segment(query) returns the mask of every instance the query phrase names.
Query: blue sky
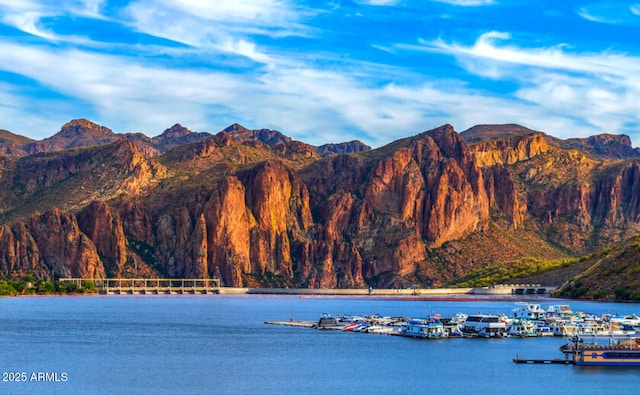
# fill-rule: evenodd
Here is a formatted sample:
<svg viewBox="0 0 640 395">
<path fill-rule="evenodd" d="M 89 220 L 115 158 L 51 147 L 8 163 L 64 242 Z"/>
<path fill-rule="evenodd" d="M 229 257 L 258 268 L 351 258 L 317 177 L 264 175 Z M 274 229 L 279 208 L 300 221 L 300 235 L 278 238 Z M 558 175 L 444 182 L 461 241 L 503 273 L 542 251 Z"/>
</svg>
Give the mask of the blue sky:
<svg viewBox="0 0 640 395">
<path fill-rule="evenodd" d="M 216 133 L 235 121 L 253 129 L 274 128 L 296 139 L 315 144 L 359 139 L 375 147 L 450 122 L 459 132 L 479 123 L 516 123 L 562 138 L 589 136 L 598 133 L 628 133 L 636 146 L 640 139 L 640 2 L 548 0 L 369 0 L 298 1 L 280 0 L 117 0 L 0 0 L 0 128 L 40 140 L 53 134 L 72 118 L 86 118 L 120 132 L 142 132 L 152 137 L 178 122 L 192 130 Z"/>
</svg>

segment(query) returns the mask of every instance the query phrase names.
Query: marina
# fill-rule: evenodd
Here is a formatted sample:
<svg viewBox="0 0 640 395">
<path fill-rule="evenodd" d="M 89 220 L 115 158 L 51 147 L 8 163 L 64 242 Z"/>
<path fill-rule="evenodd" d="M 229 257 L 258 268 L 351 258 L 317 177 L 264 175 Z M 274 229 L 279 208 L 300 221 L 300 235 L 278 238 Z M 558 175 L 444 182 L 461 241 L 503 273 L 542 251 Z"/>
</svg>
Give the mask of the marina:
<svg viewBox="0 0 640 395">
<path fill-rule="evenodd" d="M 634 314 L 623 316 L 612 314 L 596 314 L 572 311 L 569 305 L 551 305 L 544 308 L 539 303 L 525 302 L 516 302 L 512 311 L 495 314 L 473 314 L 457 313 L 449 317 L 443 317 L 439 314 L 433 314 L 426 317 L 413 317 L 369 315 L 333 315 L 325 313 L 315 322 L 265 321 L 266 324 L 297 326 L 325 330 L 340 330 L 350 332 L 385 334 L 424 338 L 449 338 L 472 337 L 490 338 L 495 337 L 520 337 L 527 338 L 553 336 L 565 337 L 586 336 L 602 337 L 640 335 L 640 317 Z"/>
<path fill-rule="evenodd" d="M 502 338 L 511 337 L 530 338 L 554 336 L 559 337 L 570 337 L 569 342 L 560 347 L 565 358 L 542 359 L 522 358 L 516 356 L 512 361 L 518 364 L 572 364 L 582 366 L 640 366 L 640 317 L 634 314 L 623 316 L 607 314 L 590 314 L 572 311 L 568 305 L 552 305 L 544 309 L 540 304 L 528 302 L 518 302 L 510 314 L 500 314 L 494 315 L 457 313 L 451 317 L 443 318 L 439 313 L 423 318 L 395 316 L 363 315 L 344 315 L 335 317 L 325 312 L 317 322 L 283 322 L 265 321 L 265 324 L 285 325 L 311 328 L 319 330 L 338 330 L 349 332 L 369 333 L 428 339 L 485 338 Z"/>
</svg>

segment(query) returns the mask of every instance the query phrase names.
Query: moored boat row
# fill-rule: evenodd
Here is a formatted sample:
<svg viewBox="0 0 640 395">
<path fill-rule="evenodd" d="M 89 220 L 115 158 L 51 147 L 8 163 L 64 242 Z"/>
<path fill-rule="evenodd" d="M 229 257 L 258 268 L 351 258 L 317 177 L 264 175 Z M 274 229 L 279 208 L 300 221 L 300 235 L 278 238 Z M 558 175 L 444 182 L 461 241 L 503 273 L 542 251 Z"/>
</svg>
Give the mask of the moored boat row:
<svg viewBox="0 0 640 395">
<path fill-rule="evenodd" d="M 425 318 L 407 317 L 395 317 L 374 315 L 364 316 L 351 316 L 347 315 L 333 316 L 325 313 L 313 327 L 317 329 L 330 329 L 365 333 L 388 334 L 419 338 L 437 339 L 463 337 L 481 337 L 485 338 L 559 336 L 612 336 L 640 334 L 640 317 L 633 315 L 624 316 L 587 314 L 573 311 L 568 305 L 554 305 L 543 309 L 541 305 L 534 303 L 517 303 L 510 315 L 504 314 L 495 315 L 458 313 L 451 317 L 441 317 L 438 313 Z"/>
</svg>

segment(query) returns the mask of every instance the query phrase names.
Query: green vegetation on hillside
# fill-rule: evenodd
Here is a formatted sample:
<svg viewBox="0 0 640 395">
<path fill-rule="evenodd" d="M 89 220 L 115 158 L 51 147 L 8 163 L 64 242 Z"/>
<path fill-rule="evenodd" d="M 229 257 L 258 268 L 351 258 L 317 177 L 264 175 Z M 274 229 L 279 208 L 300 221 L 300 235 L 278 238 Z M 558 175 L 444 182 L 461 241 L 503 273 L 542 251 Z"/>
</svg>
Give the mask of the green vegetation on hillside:
<svg viewBox="0 0 640 395">
<path fill-rule="evenodd" d="M 460 278 L 454 280 L 446 285 L 453 287 L 484 287 L 494 284 L 505 283 L 512 279 L 540 274 L 546 272 L 556 269 L 568 267 L 576 263 L 584 261 L 586 257 L 556 260 L 544 260 L 533 258 L 527 258 L 509 262 L 505 262 L 474 271 Z"/>
</svg>

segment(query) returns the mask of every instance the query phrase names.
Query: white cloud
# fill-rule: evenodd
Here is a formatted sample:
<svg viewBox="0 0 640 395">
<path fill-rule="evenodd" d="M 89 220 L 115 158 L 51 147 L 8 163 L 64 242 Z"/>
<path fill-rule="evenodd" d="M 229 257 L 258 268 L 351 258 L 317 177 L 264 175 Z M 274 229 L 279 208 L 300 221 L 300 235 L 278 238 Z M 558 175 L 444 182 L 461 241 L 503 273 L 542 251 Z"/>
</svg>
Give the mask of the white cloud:
<svg viewBox="0 0 640 395">
<path fill-rule="evenodd" d="M 606 15 L 597 13 L 590 9 L 585 7 L 582 7 L 577 10 L 577 14 L 583 18 L 589 21 L 598 23 L 613 24 L 618 24 L 622 22 L 621 19 Z"/>
<path fill-rule="evenodd" d="M 627 54 L 609 52 L 587 53 L 572 52 L 564 45 L 534 48 L 521 48 L 508 41 L 512 36 L 499 32 L 489 32 L 481 35 L 472 45 L 449 44 L 442 41 L 421 41 L 422 46 L 405 46 L 401 48 L 443 52 L 454 56 L 468 72 L 480 76 L 509 81 L 520 86 L 514 93 L 511 103 L 521 107 L 526 102 L 540 118 L 534 125 L 539 129 L 551 119 L 564 119 L 560 124 L 573 124 L 571 133 L 589 134 L 607 132 L 619 133 L 624 132 L 629 133 L 628 125 L 640 125 L 640 105 L 636 98 L 640 95 L 640 57 Z M 569 132 L 550 124 L 548 131 L 561 137 Z"/>
<path fill-rule="evenodd" d="M 226 37 L 231 32 L 246 34 L 259 34 L 272 36 L 303 35 L 306 29 L 303 25 L 299 24 L 299 20 L 307 11 L 298 10 L 294 5 L 282 0 L 261 0 L 204 2 L 195 0 L 181 0 L 177 1 L 161 0 L 139 0 L 131 2 L 126 10 L 134 27 L 140 31 L 168 39 L 193 45 L 203 45 L 212 41 L 221 36 Z"/>
<path fill-rule="evenodd" d="M 522 48 L 512 45 L 500 45 L 502 41 L 512 38 L 508 33 L 496 32 L 489 32 L 481 35 L 471 47 L 457 44 L 449 44 L 442 41 L 431 42 L 420 40 L 421 44 L 425 45 L 424 50 L 439 50 L 463 58 L 470 57 L 495 61 L 497 66 L 509 64 L 586 73 L 595 75 L 613 75 L 625 78 L 632 77 L 631 73 L 640 72 L 640 58 L 622 54 L 604 52 L 596 53 L 572 53 L 565 50 L 566 45 L 560 45 L 544 48 Z"/>
<path fill-rule="evenodd" d="M 0 69 L 22 75 L 53 93 L 52 98 L 29 99 L 25 93 L 6 83 L 0 87 L 0 127 L 37 136 L 35 129 L 48 136 L 73 117 L 88 117 L 118 132 L 140 131 L 153 136 L 178 121 L 194 130 L 215 132 L 235 121 L 251 128 L 273 128 L 310 143 L 319 144 L 362 138 L 374 146 L 449 122 L 459 131 L 480 123 L 518 123 L 562 137 L 622 131 L 629 125 L 640 125 L 640 57 L 614 52 L 580 53 L 564 45 L 522 48 L 510 34 L 496 31 L 487 32 L 468 45 L 442 41 L 420 41 L 420 45 L 370 45 L 394 57 L 406 49 L 453 56 L 466 72 L 485 79 L 508 81 L 516 87 L 509 92 L 493 93 L 461 80 L 431 80 L 426 76 L 403 68 L 340 58 L 341 54 L 297 52 L 272 44 L 280 37 L 290 35 L 304 36 L 313 32 L 302 23 L 311 12 L 285 0 L 259 0 L 240 2 L 210 2 L 155 0 L 134 0 L 122 14 L 126 28 L 186 44 L 190 47 L 136 45 L 134 54 L 121 55 L 129 49 L 122 43 L 118 51 L 92 52 L 103 48 L 87 40 L 82 48 L 11 43 L 9 38 L 0 38 Z M 62 12 L 43 3 L 0 0 L 0 8 L 13 25 L 47 40 L 62 40 L 75 45 L 81 38 L 63 37 L 38 25 L 41 18 Z M 103 1 L 66 1 L 74 15 L 102 18 Z M 460 6 L 487 5 L 493 1 L 451 1 L 446 2 Z M 199 68 L 181 67 L 186 58 L 198 61 Z M 391 5 L 397 1 L 373 0 L 370 5 Z M 35 102 L 39 109 L 35 115 L 29 111 L 29 101 Z M 270 36 L 270 40 L 259 40 L 257 35 Z M 240 74 L 229 70 L 242 69 Z"/>
<path fill-rule="evenodd" d="M 203 50 L 212 50 L 245 57 L 259 63 L 269 64 L 277 61 L 285 61 L 284 57 L 279 59 L 256 45 L 251 36 L 257 35 L 268 36 L 276 38 L 288 36 L 306 36 L 312 30 L 300 23 L 300 19 L 313 13 L 306 9 L 300 9 L 288 1 L 280 0 L 261 0 L 204 2 L 195 0 L 181 0 L 177 1 L 161 0 L 135 0 L 127 6 L 124 13 L 128 19 L 127 23 L 139 32 L 166 39 Z"/>
<path fill-rule="evenodd" d="M 41 28 L 38 24 L 42 16 L 40 13 L 34 12 L 27 12 L 23 13 L 4 15 L 2 21 L 20 30 L 29 34 L 43 38 L 52 40 L 56 38 L 56 35 L 50 31 Z"/>
<path fill-rule="evenodd" d="M 640 15 L 640 5 L 636 4 L 629 4 L 628 2 L 614 1 L 608 1 L 604 2 L 594 3 L 579 7 L 575 12 L 581 17 L 592 22 L 608 24 L 623 25 L 638 25 L 638 20 L 637 16 Z"/>
<path fill-rule="evenodd" d="M 104 0 L 69 0 L 57 2 L 48 2 L 25 0 L 0 0 L 0 20 L 4 23 L 14 27 L 24 32 L 43 39 L 58 42 L 65 42 L 81 44 L 86 44 L 93 43 L 88 38 L 76 36 L 62 36 L 49 29 L 42 26 L 41 19 L 48 17 L 57 17 L 66 15 L 86 17 L 96 19 L 107 19 L 100 13 Z"/>
</svg>

